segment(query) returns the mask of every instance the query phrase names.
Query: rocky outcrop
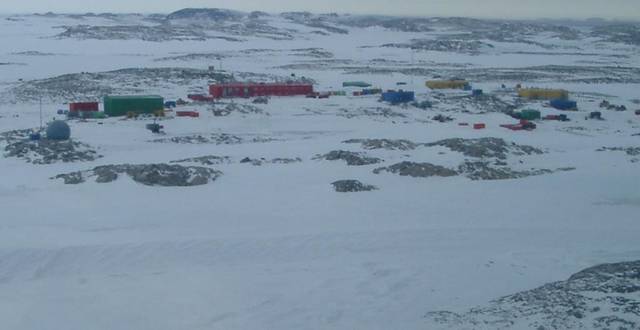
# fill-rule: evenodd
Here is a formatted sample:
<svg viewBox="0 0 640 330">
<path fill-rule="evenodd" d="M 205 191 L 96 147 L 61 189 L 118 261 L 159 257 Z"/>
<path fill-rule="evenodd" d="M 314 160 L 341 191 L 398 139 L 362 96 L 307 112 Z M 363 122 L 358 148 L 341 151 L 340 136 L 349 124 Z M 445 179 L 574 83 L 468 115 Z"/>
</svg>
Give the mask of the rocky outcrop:
<svg viewBox="0 0 640 330">
<path fill-rule="evenodd" d="M 377 190 L 378 189 L 376 186 L 365 184 L 357 180 L 340 180 L 332 183 L 333 186 L 336 192 L 346 193 L 351 192 L 361 192 Z"/>
<path fill-rule="evenodd" d="M 362 153 L 340 150 L 335 150 L 323 155 L 318 155 L 313 159 L 322 159 L 332 161 L 339 160 L 343 160 L 350 166 L 359 166 L 375 164 L 382 162 L 382 160 L 378 158 L 366 156 L 366 155 Z"/>
<path fill-rule="evenodd" d="M 535 289 L 518 293 L 495 300 L 485 307 L 478 307 L 461 314 L 448 311 L 428 312 L 425 317 L 431 324 L 425 328 L 450 329 L 610 329 L 640 329 L 640 261 L 627 262 L 601 265 L 586 269 L 571 276 L 568 280 L 547 284 Z"/>
<path fill-rule="evenodd" d="M 504 140 L 499 138 L 487 137 L 488 138 L 468 139 L 456 138 L 441 140 L 436 142 L 424 144 L 428 147 L 439 146 L 445 147 L 453 151 L 459 152 L 468 157 L 481 158 L 491 158 L 506 159 L 509 154 L 523 156 L 521 155 L 543 154 L 542 150 L 530 146 L 520 145 L 513 143 L 509 143 Z"/>
<path fill-rule="evenodd" d="M 108 183 L 117 180 L 121 174 L 126 174 L 133 180 L 138 183 L 149 186 L 180 187 L 195 186 L 207 184 L 216 180 L 222 173 L 212 169 L 204 167 L 174 165 L 162 164 L 143 164 L 135 165 L 126 164 L 122 165 L 114 165 L 98 166 L 91 170 L 57 175 L 51 179 L 63 179 L 66 184 L 78 184 L 83 183 L 90 178 L 95 178 L 95 182 L 100 183 Z"/>
<path fill-rule="evenodd" d="M 399 150 L 414 150 L 419 144 L 413 142 L 408 140 L 399 139 L 395 140 L 387 139 L 351 139 L 349 140 L 343 141 L 343 143 L 352 144 L 356 143 L 361 144 L 362 148 L 371 150 L 372 149 Z"/>
<path fill-rule="evenodd" d="M 459 175 L 456 171 L 445 167 L 428 163 L 419 163 L 406 161 L 386 167 L 377 168 L 373 171 L 375 174 L 379 174 L 383 172 L 395 173 L 401 176 L 420 177 L 430 177 L 434 176 L 445 177 L 449 177 Z"/>
</svg>

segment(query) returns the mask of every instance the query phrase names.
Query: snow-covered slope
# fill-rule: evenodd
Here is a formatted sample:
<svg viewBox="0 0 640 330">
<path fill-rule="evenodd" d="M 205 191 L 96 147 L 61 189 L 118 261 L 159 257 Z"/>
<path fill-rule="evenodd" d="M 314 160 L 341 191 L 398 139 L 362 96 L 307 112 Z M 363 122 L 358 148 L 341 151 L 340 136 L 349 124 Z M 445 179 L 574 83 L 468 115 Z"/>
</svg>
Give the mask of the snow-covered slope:
<svg viewBox="0 0 640 330">
<path fill-rule="evenodd" d="M 584 269 L 599 264 L 640 260 L 638 212 L 640 205 L 640 115 L 640 50 L 637 43 L 637 23 L 492 21 L 458 18 L 404 18 L 298 13 L 244 13 L 222 10 L 186 10 L 166 15 L 21 15 L 0 17 L 0 172 L 0 319 L 5 329 L 376 329 L 481 328 L 500 314 L 500 326 L 518 328 L 549 324 L 589 328 L 598 317 L 616 315 L 606 297 L 589 297 L 588 307 L 561 323 L 534 323 L 556 317 L 533 299 L 531 305 L 514 307 L 514 299 L 543 292 L 556 297 L 555 287 L 573 285 L 561 281 Z M 25 142 L 39 122 L 39 100 L 47 123 L 72 101 L 98 100 L 106 94 L 159 94 L 172 101 L 192 93 L 207 93 L 208 83 L 233 80 L 266 82 L 305 78 L 319 91 L 345 91 L 347 95 L 320 99 L 300 97 L 271 97 L 265 105 L 246 98 L 209 104 L 193 103 L 177 108 L 199 112 L 200 118 L 163 117 L 164 135 L 155 135 L 145 128 L 151 118 L 68 120 L 73 140 L 65 144 Z M 506 114 L 514 110 L 537 109 L 544 115 L 561 114 L 542 101 L 526 101 L 516 97 L 515 84 L 568 89 L 581 110 L 566 113 L 572 121 L 539 121 L 535 131 L 510 131 L 498 125 L 518 122 Z M 399 106 L 383 103 L 375 96 L 351 96 L 355 88 L 342 88 L 342 82 L 362 80 L 382 89 L 416 90 L 417 104 Z M 464 77 L 486 95 L 473 98 L 468 91 L 430 91 L 424 80 Z M 360 192 L 336 192 L 332 182 L 355 179 L 369 190 Z M 502 296 L 481 315 L 466 312 Z M 637 308 L 619 318 L 640 325 Z M 602 109 L 603 99 L 628 111 Z M 635 306 L 639 300 L 636 290 L 623 295 Z M 605 120 L 586 120 L 592 111 L 601 111 Z M 460 124 L 486 123 L 487 129 L 477 130 Z M 637 274 L 637 262 L 628 266 Z"/>
</svg>

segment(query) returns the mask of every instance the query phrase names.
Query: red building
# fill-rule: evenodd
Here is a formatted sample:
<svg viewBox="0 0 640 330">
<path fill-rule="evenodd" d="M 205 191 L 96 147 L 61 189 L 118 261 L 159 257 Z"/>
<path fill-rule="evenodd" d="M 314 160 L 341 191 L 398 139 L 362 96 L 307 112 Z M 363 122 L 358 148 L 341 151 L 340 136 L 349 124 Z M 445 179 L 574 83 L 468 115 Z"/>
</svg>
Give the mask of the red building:
<svg viewBox="0 0 640 330">
<path fill-rule="evenodd" d="M 219 84 L 210 86 L 210 94 L 215 98 L 253 97 L 262 96 L 284 96 L 305 95 L 313 93 L 313 85 L 309 84 L 295 83 L 231 83 L 229 84 Z"/>
<path fill-rule="evenodd" d="M 95 112 L 99 111 L 99 103 L 97 102 L 76 102 L 72 103 L 69 103 L 69 111 L 72 112 Z"/>
</svg>

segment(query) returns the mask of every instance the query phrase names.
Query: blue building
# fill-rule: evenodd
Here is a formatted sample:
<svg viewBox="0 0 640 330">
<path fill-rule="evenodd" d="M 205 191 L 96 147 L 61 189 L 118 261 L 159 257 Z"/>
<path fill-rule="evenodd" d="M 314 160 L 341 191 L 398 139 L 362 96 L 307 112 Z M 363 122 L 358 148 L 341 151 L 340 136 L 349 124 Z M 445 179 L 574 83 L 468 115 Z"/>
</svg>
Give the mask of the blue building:
<svg viewBox="0 0 640 330">
<path fill-rule="evenodd" d="M 554 108 L 560 110 L 577 110 L 577 103 L 578 102 L 564 99 L 555 99 L 550 101 L 550 105 Z"/>
<path fill-rule="evenodd" d="M 415 93 L 412 91 L 405 91 L 399 90 L 401 91 L 389 91 L 382 93 L 382 100 L 393 104 L 407 103 L 415 100 Z"/>
</svg>

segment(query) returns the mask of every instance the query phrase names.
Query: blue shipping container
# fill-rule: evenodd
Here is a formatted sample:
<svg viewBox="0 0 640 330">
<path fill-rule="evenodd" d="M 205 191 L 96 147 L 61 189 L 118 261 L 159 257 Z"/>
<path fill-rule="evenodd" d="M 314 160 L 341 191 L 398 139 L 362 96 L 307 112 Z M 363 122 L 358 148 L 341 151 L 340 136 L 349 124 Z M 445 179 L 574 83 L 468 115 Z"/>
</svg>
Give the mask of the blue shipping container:
<svg viewBox="0 0 640 330">
<path fill-rule="evenodd" d="M 555 99 L 550 101 L 550 105 L 554 108 L 560 110 L 577 110 L 577 103 L 578 102 L 569 100 L 561 99 Z"/>
<path fill-rule="evenodd" d="M 483 94 L 483 90 L 481 89 L 475 89 L 472 91 L 472 95 L 475 96 L 482 96 Z"/>
<path fill-rule="evenodd" d="M 389 102 L 393 104 L 404 103 L 411 102 L 415 100 L 415 93 L 411 91 L 387 91 L 389 92 L 382 93 L 382 100 L 386 102 Z"/>
</svg>

